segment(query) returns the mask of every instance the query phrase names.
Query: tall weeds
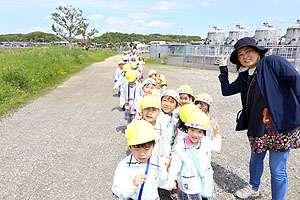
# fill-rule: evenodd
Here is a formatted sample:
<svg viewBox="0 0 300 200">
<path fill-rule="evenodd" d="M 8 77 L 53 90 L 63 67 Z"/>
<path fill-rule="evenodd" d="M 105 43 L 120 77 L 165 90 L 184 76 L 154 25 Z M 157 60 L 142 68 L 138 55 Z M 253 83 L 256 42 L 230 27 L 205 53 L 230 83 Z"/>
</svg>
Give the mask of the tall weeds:
<svg viewBox="0 0 300 200">
<path fill-rule="evenodd" d="M 94 62 L 98 62 L 103 60 L 106 58 L 118 53 L 107 50 L 99 49 L 92 49 L 89 51 L 84 51 L 78 48 L 71 51 L 66 47 L 47 47 L 45 48 L 34 48 L 9 50 L 7 49 L 0 49 L 0 115 L 25 103 L 29 100 L 43 94 L 52 89 L 72 75 Z"/>
</svg>

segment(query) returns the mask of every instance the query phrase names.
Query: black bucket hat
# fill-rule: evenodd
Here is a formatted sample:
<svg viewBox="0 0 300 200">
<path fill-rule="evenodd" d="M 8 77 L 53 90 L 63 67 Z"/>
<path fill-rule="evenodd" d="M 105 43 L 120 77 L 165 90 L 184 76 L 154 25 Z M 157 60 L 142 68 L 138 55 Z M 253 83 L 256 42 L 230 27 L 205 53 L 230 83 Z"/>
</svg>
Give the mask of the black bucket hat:
<svg viewBox="0 0 300 200">
<path fill-rule="evenodd" d="M 242 48 L 247 46 L 252 47 L 264 53 L 265 53 L 269 50 L 268 49 L 261 46 L 257 46 L 256 42 L 253 38 L 247 37 L 241 38 L 243 39 L 238 40 L 234 46 L 234 50 L 231 54 L 230 59 L 231 63 L 236 64 L 237 64 L 237 59 L 238 59 L 237 55 L 237 51 Z"/>
</svg>

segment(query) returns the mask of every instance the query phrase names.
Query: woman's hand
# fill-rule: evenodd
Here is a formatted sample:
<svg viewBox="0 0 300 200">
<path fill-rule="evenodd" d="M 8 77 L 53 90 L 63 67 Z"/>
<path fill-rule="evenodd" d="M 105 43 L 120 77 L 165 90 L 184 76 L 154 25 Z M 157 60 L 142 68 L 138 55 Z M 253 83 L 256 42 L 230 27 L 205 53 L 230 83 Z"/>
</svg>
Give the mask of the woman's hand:
<svg viewBox="0 0 300 200">
<path fill-rule="evenodd" d="M 229 55 L 228 53 L 224 59 L 224 57 L 222 53 L 221 58 L 219 61 L 219 66 L 227 66 Z"/>
<path fill-rule="evenodd" d="M 139 174 L 135 176 L 133 180 L 133 184 L 136 186 L 140 185 L 144 182 L 146 181 L 147 175 L 143 174 Z"/>
</svg>

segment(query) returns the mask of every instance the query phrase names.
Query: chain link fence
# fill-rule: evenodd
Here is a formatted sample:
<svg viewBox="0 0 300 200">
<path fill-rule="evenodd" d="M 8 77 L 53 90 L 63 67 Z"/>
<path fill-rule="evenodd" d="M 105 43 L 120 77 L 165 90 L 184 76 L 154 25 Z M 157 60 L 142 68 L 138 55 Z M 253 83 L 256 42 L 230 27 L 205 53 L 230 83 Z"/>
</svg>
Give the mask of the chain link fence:
<svg viewBox="0 0 300 200">
<path fill-rule="evenodd" d="M 151 45 L 150 50 L 150 59 L 160 61 L 161 63 L 165 63 L 173 65 L 184 66 L 205 68 L 212 69 L 218 69 L 218 62 L 222 55 L 230 54 L 235 48 L 231 45 L 187 45 L 184 44 L 180 45 Z M 292 46 L 284 45 L 286 46 L 276 45 L 264 46 L 269 49 L 266 55 L 279 55 L 284 57 L 300 72 L 300 46 Z M 236 71 L 235 66 L 229 62 L 229 69 L 232 71 Z"/>
</svg>

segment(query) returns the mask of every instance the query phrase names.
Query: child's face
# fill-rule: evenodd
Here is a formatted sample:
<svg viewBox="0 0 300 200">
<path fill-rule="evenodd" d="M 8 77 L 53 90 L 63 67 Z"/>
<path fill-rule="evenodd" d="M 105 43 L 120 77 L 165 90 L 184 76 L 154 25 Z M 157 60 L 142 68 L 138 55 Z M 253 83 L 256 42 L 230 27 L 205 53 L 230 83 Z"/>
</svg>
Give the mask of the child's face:
<svg viewBox="0 0 300 200">
<path fill-rule="evenodd" d="M 188 135 L 193 145 L 196 146 L 199 142 L 200 138 L 201 139 L 205 132 L 203 131 L 205 130 L 190 127 L 189 129 L 188 127 Z"/>
<path fill-rule="evenodd" d="M 142 88 L 145 95 L 149 95 L 150 94 L 151 95 L 154 88 L 154 85 L 152 84 L 147 84 Z"/>
<path fill-rule="evenodd" d="M 119 64 L 119 68 L 122 69 L 123 69 L 124 64 Z"/>
<path fill-rule="evenodd" d="M 164 112 L 170 115 L 171 115 L 171 114 L 178 106 L 177 102 L 176 101 L 173 97 L 169 96 L 163 96 L 161 102 L 161 107 Z"/>
<path fill-rule="evenodd" d="M 134 86 L 136 80 L 133 81 L 128 83 L 130 86 Z"/>
<path fill-rule="evenodd" d="M 192 99 L 188 94 L 180 94 L 180 98 L 179 101 L 182 106 L 186 104 L 189 104 Z"/>
<path fill-rule="evenodd" d="M 142 111 L 142 117 L 147 121 L 151 123 L 151 122 L 155 122 L 155 121 L 159 115 L 160 114 L 160 110 L 156 108 L 150 107 L 151 108 L 147 108 Z"/>
<path fill-rule="evenodd" d="M 154 146 L 152 145 L 147 146 L 149 147 L 138 147 L 132 146 L 131 145 L 130 150 L 134 158 L 138 161 L 144 164 L 147 163 L 148 159 L 149 158 L 151 157 Z"/>
<path fill-rule="evenodd" d="M 148 77 L 151 78 L 155 80 L 157 75 L 155 74 L 153 74 Z"/>
<path fill-rule="evenodd" d="M 201 101 L 197 101 L 196 103 L 195 101 L 195 105 L 203 112 L 207 114 L 208 114 L 209 109 L 209 105 L 206 103 Z"/>
</svg>

